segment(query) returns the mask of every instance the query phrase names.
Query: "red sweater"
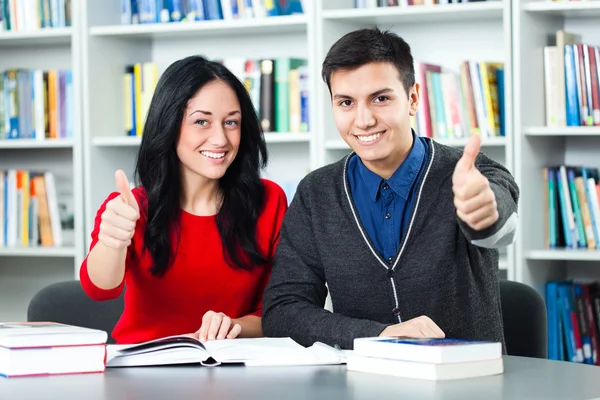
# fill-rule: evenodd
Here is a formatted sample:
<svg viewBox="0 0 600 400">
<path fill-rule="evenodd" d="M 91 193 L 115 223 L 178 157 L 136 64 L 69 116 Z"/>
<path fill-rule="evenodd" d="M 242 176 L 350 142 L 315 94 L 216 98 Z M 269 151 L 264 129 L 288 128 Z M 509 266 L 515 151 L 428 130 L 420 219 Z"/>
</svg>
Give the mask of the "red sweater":
<svg viewBox="0 0 600 400">
<path fill-rule="evenodd" d="M 181 241 L 173 264 L 162 278 L 155 277 L 147 270 L 151 265 L 151 258 L 148 252 L 141 253 L 146 220 L 143 215 L 138 221 L 131 244 L 128 249 L 124 281 L 118 287 L 111 290 L 104 290 L 93 284 L 89 277 L 86 258 L 80 267 L 80 278 L 83 289 L 94 300 L 109 300 L 119 296 L 125 284 L 124 311 L 112 333 L 115 342 L 126 344 L 137 343 L 170 335 L 192 333 L 200 328 L 203 315 L 208 311 L 222 312 L 233 319 L 248 315 L 262 316 L 262 294 L 270 276 L 271 266 L 245 271 L 229 267 L 225 262 L 215 216 L 196 216 L 181 210 Z M 257 223 L 257 242 L 261 251 L 272 259 L 279 236 L 281 221 L 287 208 L 287 201 L 283 190 L 272 181 L 263 180 L 265 188 L 265 204 Z M 97 211 L 90 250 L 97 244 L 101 217 L 107 202 L 117 196 L 118 192 L 112 192 Z M 146 195 L 142 188 L 136 188 L 132 191 L 140 204 Z"/>
</svg>

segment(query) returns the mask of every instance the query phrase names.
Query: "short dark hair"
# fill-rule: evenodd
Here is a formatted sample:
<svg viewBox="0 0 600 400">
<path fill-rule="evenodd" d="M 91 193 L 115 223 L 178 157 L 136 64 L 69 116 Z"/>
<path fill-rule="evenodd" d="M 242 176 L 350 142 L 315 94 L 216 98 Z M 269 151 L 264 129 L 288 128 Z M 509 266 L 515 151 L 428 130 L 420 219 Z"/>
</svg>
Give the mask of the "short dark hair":
<svg viewBox="0 0 600 400">
<path fill-rule="evenodd" d="M 329 50 L 322 64 L 322 77 L 331 92 L 330 81 L 332 73 L 341 70 L 353 70 L 369 63 L 385 62 L 393 64 L 398 70 L 400 79 L 407 94 L 415 82 L 415 75 L 412 55 L 410 47 L 407 42 L 397 35 L 389 31 L 383 31 L 377 28 L 365 28 L 348 33 L 338 40 Z"/>
</svg>

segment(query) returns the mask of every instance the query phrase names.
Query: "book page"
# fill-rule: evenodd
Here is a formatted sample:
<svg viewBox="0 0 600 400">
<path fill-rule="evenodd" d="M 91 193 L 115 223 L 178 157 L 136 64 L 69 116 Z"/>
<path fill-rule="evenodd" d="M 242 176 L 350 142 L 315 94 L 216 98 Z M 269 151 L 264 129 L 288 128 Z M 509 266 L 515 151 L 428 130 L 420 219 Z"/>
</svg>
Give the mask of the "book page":
<svg viewBox="0 0 600 400">
<path fill-rule="evenodd" d="M 210 356 L 218 362 L 223 363 L 244 362 L 247 366 L 254 365 L 302 365 L 325 364 L 335 364 L 340 363 L 340 358 L 336 352 L 324 351 L 321 349 L 305 348 L 289 338 L 254 338 L 252 339 L 236 339 L 213 341 L 206 342 L 205 345 L 208 350 Z"/>
</svg>

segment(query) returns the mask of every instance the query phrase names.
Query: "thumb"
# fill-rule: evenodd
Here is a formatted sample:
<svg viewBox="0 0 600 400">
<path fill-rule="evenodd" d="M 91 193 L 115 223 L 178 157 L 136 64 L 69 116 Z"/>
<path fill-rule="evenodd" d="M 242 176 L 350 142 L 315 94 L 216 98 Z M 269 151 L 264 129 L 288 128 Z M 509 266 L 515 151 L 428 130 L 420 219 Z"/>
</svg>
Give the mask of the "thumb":
<svg viewBox="0 0 600 400">
<path fill-rule="evenodd" d="M 129 184 L 126 174 L 121 170 L 117 170 L 115 174 L 115 178 L 118 189 L 124 201 L 130 206 L 134 208 L 139 211 L 136 199 L 131 190 Z"/>
<path fill-rule="evenodd" d="M 455 171 L 462 172 L 467 172 L 474 168 L 476 158 L 480 150 L 481 143 L 481 139 L 479 135 L 472 135 L 466 145 L 464 149 L 462 157 L 459 160 L 456 166 Z"/>
</svg>

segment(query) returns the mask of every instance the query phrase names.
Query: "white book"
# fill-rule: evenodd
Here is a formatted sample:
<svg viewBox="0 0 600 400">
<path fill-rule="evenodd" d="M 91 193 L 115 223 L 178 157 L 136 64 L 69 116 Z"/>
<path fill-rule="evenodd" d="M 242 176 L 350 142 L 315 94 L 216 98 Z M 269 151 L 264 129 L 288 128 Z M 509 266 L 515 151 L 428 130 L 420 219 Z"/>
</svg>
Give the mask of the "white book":
<svg viewBox="0 0 600 400">
<path fill-rule="evenodd" d="M 15 322 L 13 323 L 0 323 L 0 375 L 8 377 L 47 375 L 81 373 L 104 372 L 105 366 L 107 332 L 99 330 L 48 322 Z"/>
<path fill-rule="evenodd" d="M 431 339 L 384 337 L 371 337 L 354 339 L 354 354 L 361 356 L 392 359 L 404 361 L 440 364 L 470 362 L 495 359 L 503 357 L 501 343 L 497 342 L 473 341 L 447 338 L 441 339 Z"/>
<path fill-rule="evenodd" d="M 471 378 L 478 377 L 503 374 L 503 358 L 498 358 L 489 360 L 470 362 L 445 364 L 422 363 L 352 355 L 347 357 L 347 370 L 352 371 L 379 374 L 414 379 L 420 379 L 436 381 Z"/>
<path fill-rule="evenodd" d="M 54 246 L 59 247 L 63 244 L 62 235 L 62 229 L 59 211 L 57 193 L 54 175 L 52 172 L 46 172 L 44 175 L 46 194 L 47 201 L 49 212 Z"/>
<path fill-rule="evenodd" d="M 341 364 L 346 360 L 341 351 L 320 343 L 306 348 L 289 338 L 263 338 L 212 340 L 203 343 L 189 335 L 176 335 L 132 345 L 107 345 L 107 367 L 126 367 L 155 365 L 198 364 L 205 366 L 217 366 L 223 364 L 241 364 L 247 366 L 284 366 Z"/>
<path fill-rule="evenodd" d="M 106 331 L 50 322 L 0 322 L 0 347 L 10 349 L 35 348 L 41 348 L 61 346 L 76 346 L 106 344 L 108 335 Z"/>
</svg>

